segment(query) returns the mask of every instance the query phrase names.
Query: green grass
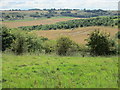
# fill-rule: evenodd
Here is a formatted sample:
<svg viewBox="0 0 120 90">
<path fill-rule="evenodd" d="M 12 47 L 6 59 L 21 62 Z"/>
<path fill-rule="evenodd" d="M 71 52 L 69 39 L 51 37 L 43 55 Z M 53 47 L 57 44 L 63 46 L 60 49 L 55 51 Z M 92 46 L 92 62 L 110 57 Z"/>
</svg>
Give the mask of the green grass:
<svg viewBox="0 0 120 90">
<path fill-rule="evenodd" d="M 62 57 L 50 55 L 29 55 L 17 56 L 10 54 L 3 54 L 3 58 L 2 62 L 3 68 L 2 67 L 3 75 L 2 80 L 3 84 L 3 88 L 117 88 L 118 72 L 118 58 L 116 57 Z"/>
<path fill-rule="evenodd" d="M 48 18 L 44 17 L 36 19 L 32 18 L 28 18 L 19 20 L 15 20 L 3 21 L 4 22 L 18 22 L 29 21 L 40 20 L 51 19 L 64 18 L 75 18 L 73 17 L 69 17 L 65 16 L 67 17 L 63 16 L 56 16 L 58 17 L 54 17 Z"/>
</svg>

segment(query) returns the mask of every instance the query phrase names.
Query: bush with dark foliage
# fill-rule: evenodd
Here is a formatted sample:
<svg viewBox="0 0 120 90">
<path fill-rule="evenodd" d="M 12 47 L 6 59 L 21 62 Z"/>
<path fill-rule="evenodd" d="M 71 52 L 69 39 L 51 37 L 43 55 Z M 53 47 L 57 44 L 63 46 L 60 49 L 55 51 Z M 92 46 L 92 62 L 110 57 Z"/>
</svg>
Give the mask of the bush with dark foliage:
<svg viewBox="0 0 120 90">
<path fill-rule="evenodd" d="M 87 45 L 90 49 L 91 56 L 92 55 L 109 55 L 115 53 L 116 51 L 114 47 L 115 47 L 115 43 L 111 38 L 110 40 L 110 35 L 106 33 L 103 33 L 98 30 L 96 30 L 90 34 L 88 35 L 91 37 L 89 37 Z"/>
<path fill-rule="evenodd" d="M 10 29 L 6 28 L 8 27 L 2 26 L 0 29 L 1 32 L 2 30 L 1 34 L 2 42 L 2 51 L 4 51 L 9 48 L 11 47 L 11 45 L 15 39 L 15 37 L 10 31 Z"/>
</svg>

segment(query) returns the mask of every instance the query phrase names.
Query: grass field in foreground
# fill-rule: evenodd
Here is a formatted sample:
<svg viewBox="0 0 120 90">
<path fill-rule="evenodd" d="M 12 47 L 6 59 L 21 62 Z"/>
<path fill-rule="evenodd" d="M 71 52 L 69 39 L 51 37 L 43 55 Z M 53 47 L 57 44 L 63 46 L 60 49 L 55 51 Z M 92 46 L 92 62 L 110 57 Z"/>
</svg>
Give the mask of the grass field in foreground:
<svg viewBox="0 0 120 90">
<path fill-rule="evenodd" d="M 9 54 L 3 54 L 3 58 L 2 62 L 3 72 L 2 83 L 3 81 L 3 88 L 117 88 L 118 74 L 118 58 L 116 57 L 64 57 L 48 55 L 38 55 L 40 56 L 34 55 L 29 55 L 17 56 Z"/>
</svg>

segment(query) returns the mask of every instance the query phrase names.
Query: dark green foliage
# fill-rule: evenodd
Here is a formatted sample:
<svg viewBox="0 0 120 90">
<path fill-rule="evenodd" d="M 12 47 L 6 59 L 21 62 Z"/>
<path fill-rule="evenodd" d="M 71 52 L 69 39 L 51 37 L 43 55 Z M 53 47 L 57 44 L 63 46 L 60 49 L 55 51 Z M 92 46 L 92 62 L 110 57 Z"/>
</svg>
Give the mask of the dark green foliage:
<svg viewBox="0 0 120 90">
<path fill-rule="evenodd" d="M 118 41 L 117 50 L 118 50 L 117 52 L 120 56 L 120 41 Z"/>
<path fill-rule="evenodd" d="M 48 40 L 49 41 L 45 41 L 43 45 L 45 52 L 46 53 L 51 53 L 55 52 L 56 44 L 56 42 Z"/>
<path fill-rule="evenodd" d="M 43 36 L 42 38 L 40 37 L 35 36 L 31 34 L 31 35 L 26 36 L 27 40 L 26 38 L 26 41 L 28 45 L 28 52 L 41 52 L 43 48 L 42 44 L 44 40 Z"/>
<path fill-rule="evenodd" d="M 2 33 L 1 37 L 2 35 L 2 51 L 4 51 L 8 48 L 10 48 L 12 43 L 14 42 L 12 41 L 16 38 L 15 37 L 10 31 L 8 28 L 3 26 L 3 27 L 0 28 L 0 31 L 2 31 L 1 35 Z"/>
<path fill-rule="evenodd" d="M 58 39 L 57 42 L 56 48 L 57 54 L 63 56 L 61 55 L 67 56 L 65 55 L 70 55 L 72 52 L 77 51 L 78 47 L 79 46 L 67 37 L 62 37 Z"/>
<path fill-rule="evenodd" d="M 41 37 L 39 38 L 43 41 L 47 41 L 49 39 L 45 37 Z"/>
<path fill-rule="evenodd" d="M 44 49 L 42 44 L 44 44 L 42 43 L 48 40 L 48 38 L 40 37 L 37 36 L 33 34 L 31 34 L 25 31 L 23 31 L 16 29 L 11 30 L 5 27 L 1 27 L 1 32 L 2 30 L 1 34 L 2 40 L 2 48 L 0 48 L 3 52 L 4 51 L 8 49 L 9 50 L 14 52 L 15 54 L 20 55 L 27 52 L 32 53 L 38 52 L 39 53 Z"/>
<path fill-rule="evenodd" d="M 34 15 L 34 14 L 29 16 L 35 18 L 40 18 L 42 16 L 38 15 L 35 14 L 36 15 Z"/>
<path fill-rule="evenodd" d="M 104 55 L 115 54 L 116 50 L 114 49 L 115 43 L 111 38 L 110 40 L 110 35 L 105 33 L 102 33 L 98 30 L 96 30 L 89 35 L 91 37 L 89 37 L 87 46 L 91 49 L 90 50 L 91 55 Z"/>
<path fill-rule="evenodd" d="M 120 31 L 118 31 L 116 35 L 117 38 L 120 39 Z"/>
<path fill-rule="evenodd" d="M 12 43 L 12 52 L 13 50 L 15 54 L 20 55 L 26 52 L 27 52 L 28 46 L 27 45 L 26 38 L 21 34 L 17 34 L 16 40 Z"/>
<path fill-rule="evenodd" d="M 15 20 L 24 19 L 24 15 L 20 13 L 16 12 L 13 12 L 9 13 L 2 13 L 2 19 L 3 21 L 6 20 L 4 21 L 9 20 Z"/>
<path fill-rule="evenodd" d="M 116 41 L 115 46 L 113 49 L 114 49 L 115 52 L 116 50 L 116 55 L 120 55 L 120 41 L 118 41 L 120 40 Z"/>
<path fill-rule="evenodd" d="M 85 57 L 86 56 L 90 56 L 89 49 L 86 45 L 81 45 L 78 47 L 80 47 L 79 51 L 81 56 Z"/>
<path fill-rule="evenodd" d="M 74 20 L 70 20 L 65 22 L 66 21 L 62 22 L 59 22 L 55 24 L 45 25 L 40 25 L 32 26 L 28 26 L 18 27 L 21 28 L 23 30 L 48 30 L 55 29 L 53 30 L 60 29 L 68 29 L 81 27 L 96 26 L 114 26 L 115 25 L 115 21 L 110 17 L 100 17 L 102 18 L 98 17 L 100 18 L 85 19 Z"/>
<path fill-rule="evenodd" d="M 36 53 L 34 52 L 40 53 L 43 49 L 43 45 L 42 45 L 44 41 L 48 40 L 48 39 L 43 37 L 39 37 L 33 34 L 31 34 L 27 32 L 23 31 L 24 32 L 20 32 L 20 30 L 17 30 L 14 34 L 16 38 L 12 44 L 11 49 L 15 54 L 20 55 L 27 52 L 32 53 Z"/>
</svg>

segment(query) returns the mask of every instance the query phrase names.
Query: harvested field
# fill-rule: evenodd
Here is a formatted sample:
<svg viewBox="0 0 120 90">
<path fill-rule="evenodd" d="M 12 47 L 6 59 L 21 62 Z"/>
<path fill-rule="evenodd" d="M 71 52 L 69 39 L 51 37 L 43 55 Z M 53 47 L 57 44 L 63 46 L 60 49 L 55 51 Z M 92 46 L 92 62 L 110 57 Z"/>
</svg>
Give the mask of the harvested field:
<svg viewBox="0 0 120 90">
<path fill-rule="evenodd" d="M 81 19 L 79 18 L 50 18 L 50 19 L 36 20 L 31 21 L 27 21 L 13 22 L 2 22 L 2 24 L 10 28 L 16 28 L 22 26 L 28 26 L 39 25 L 43 24 L 41 25 L 49 24 L 53 24 L 58 22 L 72 20 L 77 19 Z"/>
<path fill-rule="evenodd" d="M 110 33 L 111 37 L 114 37 L 115 35 L 118 31 L 118 29 L 117 28 L 107 27 L 103 27 L 93 26 L 91 27 L 79 28 L 72 30 L 55 30 L 41 31 L 32 31 L 35 33 L 40 36 L 47 37 L 48 39 L 55 40 L 60 37 L 62 36 L 66 36 L 71 37 L 69 38 L 76 42 L 80 44 L 84 44 L 87 42 L 84 40 L 88 38 L 88 34 L 93 31 L 96 30 L 104 31 L 108 33 Z"/>
</svg>

